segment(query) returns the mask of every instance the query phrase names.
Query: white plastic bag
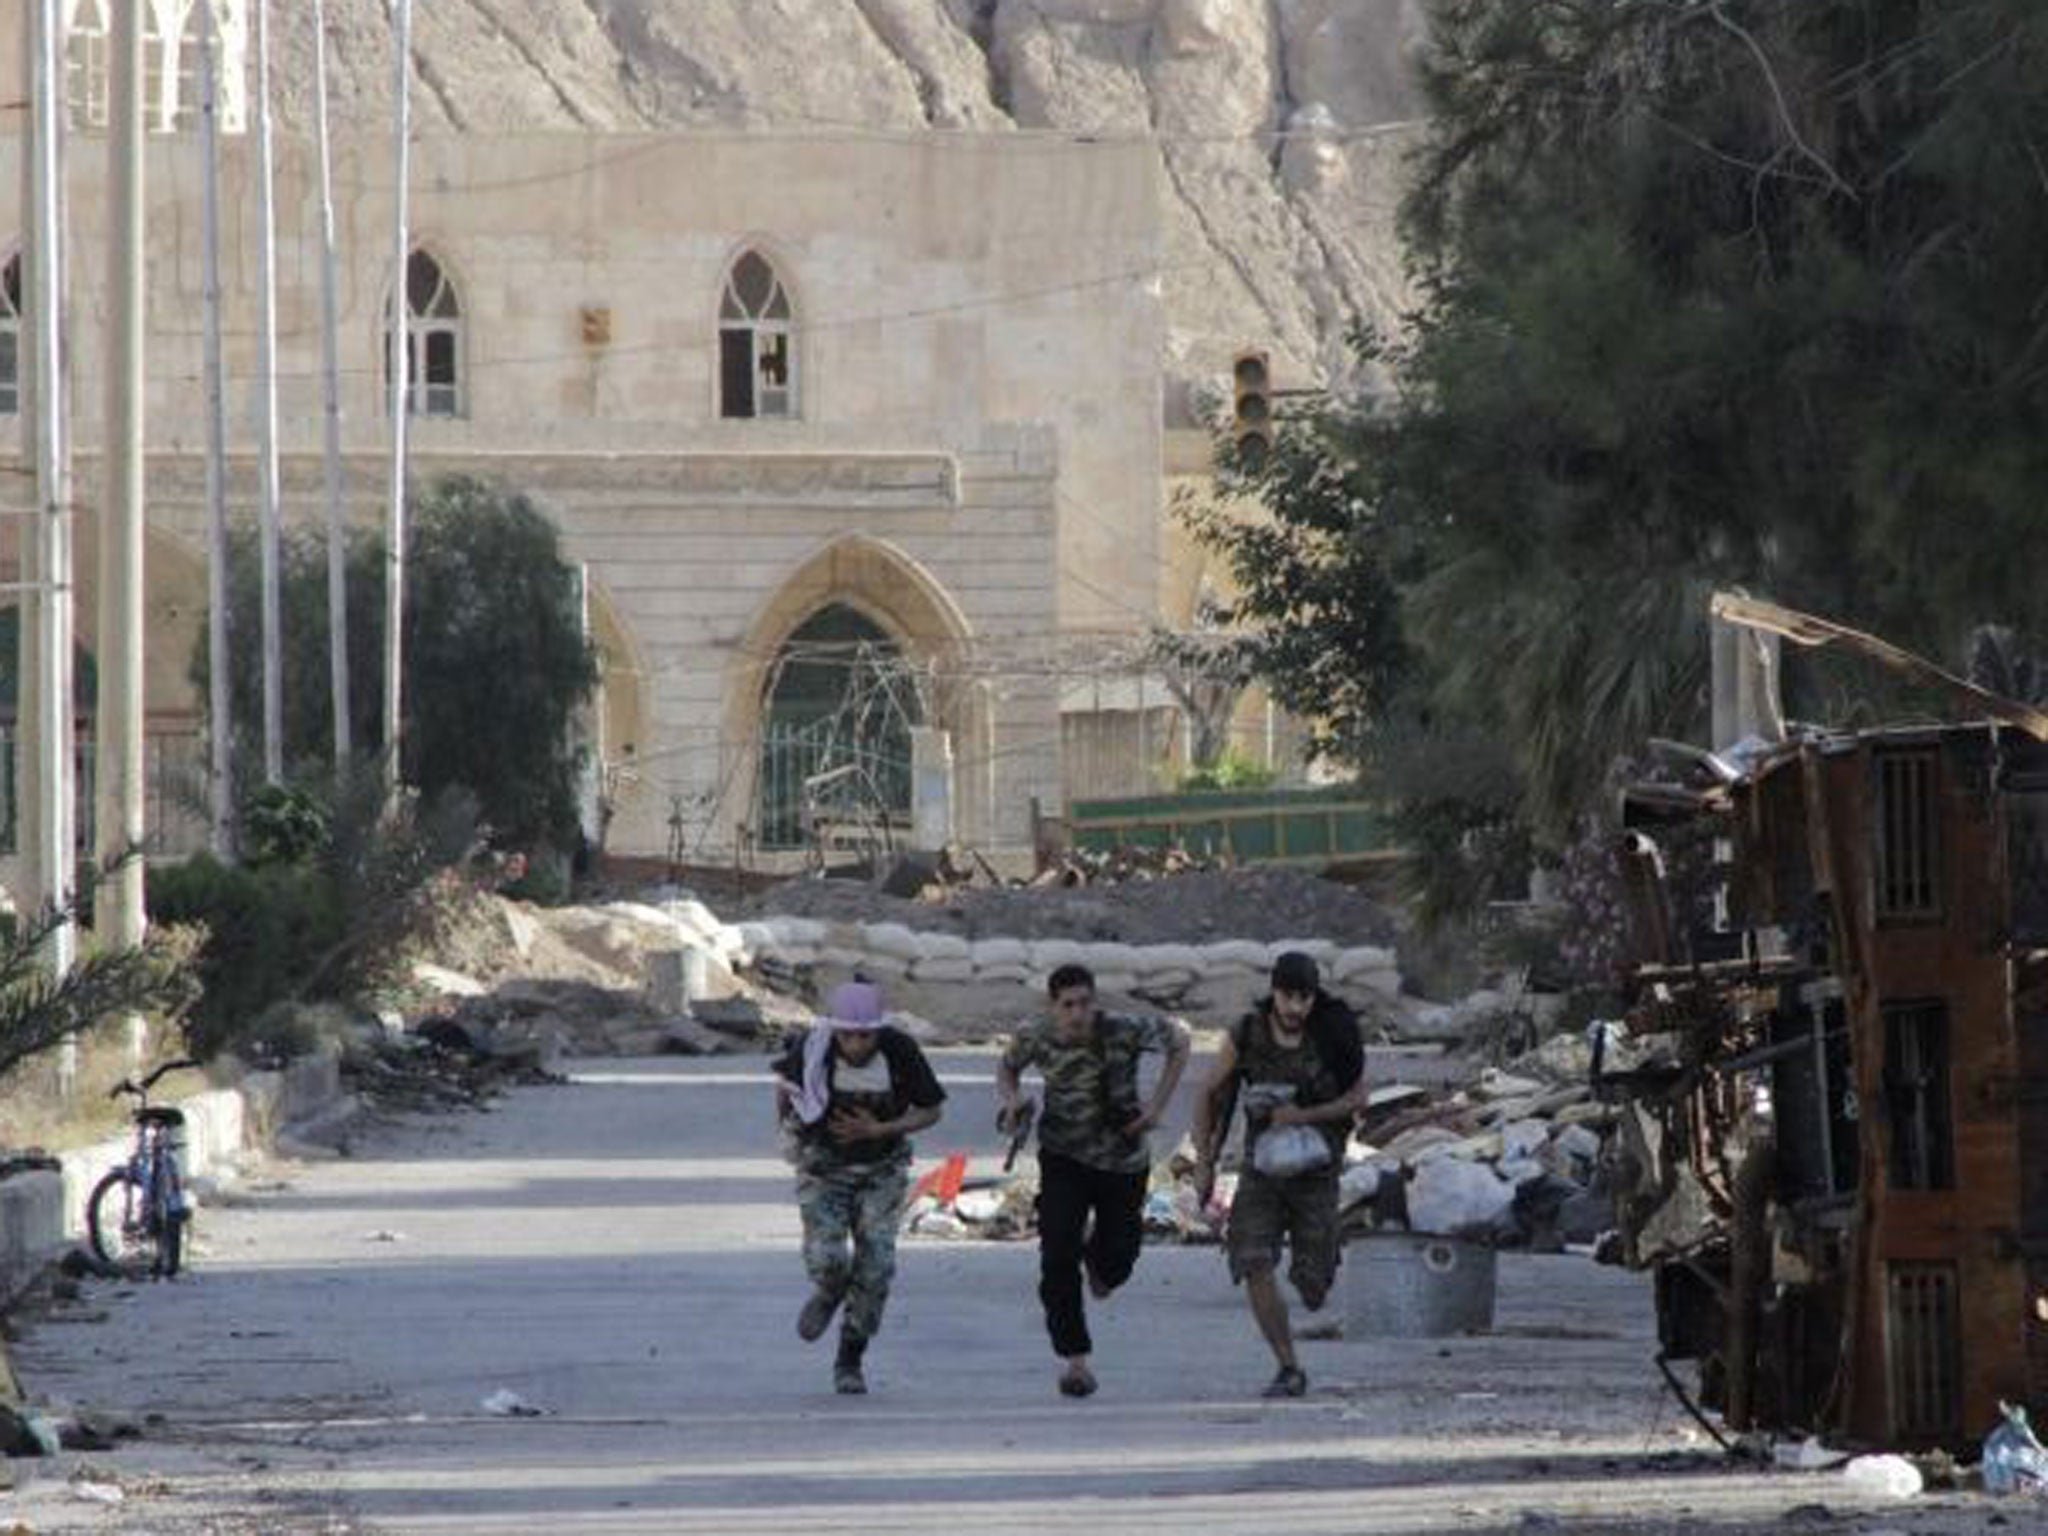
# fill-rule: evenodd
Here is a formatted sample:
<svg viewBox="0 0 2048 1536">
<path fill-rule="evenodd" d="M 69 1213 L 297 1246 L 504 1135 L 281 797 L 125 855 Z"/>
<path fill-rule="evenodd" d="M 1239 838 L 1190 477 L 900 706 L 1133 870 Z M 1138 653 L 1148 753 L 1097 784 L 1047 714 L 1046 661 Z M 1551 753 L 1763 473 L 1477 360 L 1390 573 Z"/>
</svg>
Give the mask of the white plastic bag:
<svg viewBox="0 0 2048 1536">
<path fill-rule="evenodd" d="M 1259 1136 L 1253 1149 L 1253 1167 L 1262 1174 L 1274 1178 L 1287 1178 L 1330 1167 L 1333 1161 L 1329 1141 L 1316 1127 L 1305 1124 L 1291 1124 L 1281 1127 L 1268 1129 Z"/>
<path fill-rule="evenodd" d="M 2048 1454 L 2032 1432 L 2024 1406 L 2000 1402 L 2001 1420 L 1985 1438 L 1980 1468 L 1986 1493 L 2001 1495 L 2015 1493 L 2048 1494 Z"/>
<path fill-rule="evenodd" d="M 1920 1493 L 1924 1486 L 1922 1475 L 1913 1463 L 1896 1454 L 1858 1455 L 1843 1470 L 1844 1481 L 1856 1492 L 1867 1497 L 1894 1500 L 1910 1498 Z"/>
</svg>

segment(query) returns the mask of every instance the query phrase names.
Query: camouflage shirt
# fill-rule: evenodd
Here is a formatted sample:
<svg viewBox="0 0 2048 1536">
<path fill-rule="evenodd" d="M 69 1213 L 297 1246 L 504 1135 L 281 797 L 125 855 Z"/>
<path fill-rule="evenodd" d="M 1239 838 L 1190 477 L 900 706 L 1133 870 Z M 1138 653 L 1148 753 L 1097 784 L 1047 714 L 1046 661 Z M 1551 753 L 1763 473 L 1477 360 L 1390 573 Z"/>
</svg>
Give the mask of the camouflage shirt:
<svg viewBox="0 0 2048 1536">
<path fill-rule="evenodd" d="M 1181 1037 L 1180 1027 L 1160 1016 L 1098 1013 L 1091 1036 L 1076 1045 L 1060 1041 L 1049 1021 L 1027 1026 L 1015 1035 L 1002 1060 L 1017 1075 L 1036 1066 L 1044 1083 L 1038 1130 L 1040 1148 L 1108 1172 L 1141 1172 L 1151 1167 L 1146 1137 L 1125 1135 L 1121 1129 L 1144 1108 L 1138 1082 L 1139 1055 L 1148 1050 L 1169 1054 Z"/>
</svg>

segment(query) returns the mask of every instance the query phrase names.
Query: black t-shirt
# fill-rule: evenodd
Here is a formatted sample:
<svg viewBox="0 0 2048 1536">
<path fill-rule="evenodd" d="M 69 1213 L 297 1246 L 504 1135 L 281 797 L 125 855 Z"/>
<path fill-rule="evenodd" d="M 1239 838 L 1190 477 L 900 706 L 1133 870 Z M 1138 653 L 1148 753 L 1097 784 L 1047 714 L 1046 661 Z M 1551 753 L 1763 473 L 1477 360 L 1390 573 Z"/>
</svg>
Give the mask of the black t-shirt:
<svg viewBox="0 0 2048 1536">
<path fill-rule="evenodd" d="M 1263 998 L 1232 1028 L 1231 1037 L 1238 1054 L 1238 1080 L 1242 1091 L 1260 1083 L 1293 1087 L 1293 1103 L 1305 1108 L 1327 1103 L 1353 1090 L 1364 1070 L 1364 1051 L 1355 1013 L 1342 1000 L 1319 990 L 1306 1020 L 1300 1045 L 1290 1049 L 1281 1046 L 1272 1031 L 1272 998 Z M 1340 1161 L 1350 1127 L 1333 1122 L 1319 1126 Z M 1264 1128 L 1263 1117 L 1254 1113 L 1247 1100 L 1247 1156 Z"/>
<path fill-rule="evenodd" d="M 864 1163 L 884 1161 L 907 1151 L 908 1138 L 899 1136 L 843 1143 L 832 1139 L 828 1124 L 835 1113 L 865 1108 L 881 1121 L 894 1120 L 911 1107 L 928 1108 L 942 1104 L 947 1096 L 918 1043 L 900 1029 L 884 1026 L 879 1032 L 878 1048 L 865 1069 L 852 1069 L 833 1049 L 826 1061 L 831 1093 L 826 1111 L 815 1124 L 796 1127 L 797 1136 L 809 1151 L 826 1151 L 845 1162 Z M 775 1065 L 776 1072 L 791 1083 L 802 1084 L 806 1032 L 794 1035 Z"/>
</svg>

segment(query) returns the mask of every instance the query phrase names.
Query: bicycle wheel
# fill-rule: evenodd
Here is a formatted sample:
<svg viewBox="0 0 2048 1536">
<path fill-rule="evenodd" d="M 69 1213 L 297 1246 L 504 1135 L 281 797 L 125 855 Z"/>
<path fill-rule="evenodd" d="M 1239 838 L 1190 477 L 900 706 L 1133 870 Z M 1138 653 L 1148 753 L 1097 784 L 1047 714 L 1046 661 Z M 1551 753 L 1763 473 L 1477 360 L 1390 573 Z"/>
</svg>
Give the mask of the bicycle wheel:
<svg viewBox="0 0 2048 1536">
<path fill-rule="evenodd" d="M 93 1252 L 106 1264 L 128 1271 L 145 1271 L 157 1265 L 158 1253 L 157 1239 L 150 1233 L 143 1187 L 127 1167 L 111 1170 L 99 1180 L 90 1194 L 87 1207 L 87 1232 Z"/>
</svg>

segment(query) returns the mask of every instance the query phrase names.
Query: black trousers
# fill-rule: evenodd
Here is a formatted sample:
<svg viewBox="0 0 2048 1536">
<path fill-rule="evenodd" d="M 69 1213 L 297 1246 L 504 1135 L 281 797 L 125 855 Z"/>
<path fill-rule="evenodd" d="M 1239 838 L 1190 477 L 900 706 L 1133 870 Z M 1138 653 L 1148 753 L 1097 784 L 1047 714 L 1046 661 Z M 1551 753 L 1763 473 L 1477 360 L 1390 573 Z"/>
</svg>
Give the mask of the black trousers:
<svg viewBox="0 0 2048 1536">
<path fill-rule="evenodd" d="M 1097 1169 L 1055 1152 L 1042 1152 L 1039 1159 L 1041 1184 L 1037 1202 L 1041 1266 L 1039 1292 L 1053 1349 L 1063 1359 L 1093 1352 L 1084 1310 L 1083 1263 L 1099 1284 L 1112 1290 L 1130 1278 L 1142 1243 L 1142 1217 L 1148 1182 L 1147 1171 L 1124 1173 Z"/>
</svg>

